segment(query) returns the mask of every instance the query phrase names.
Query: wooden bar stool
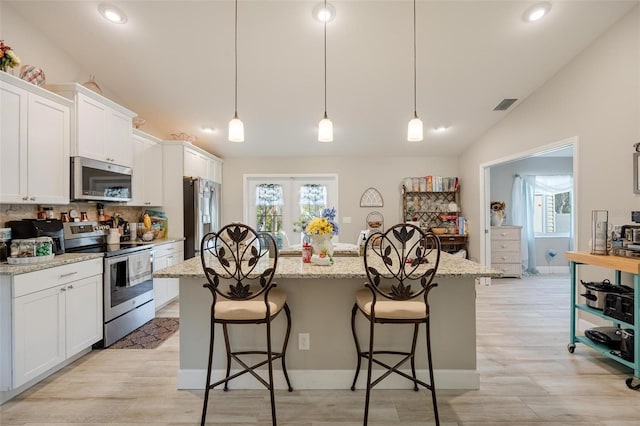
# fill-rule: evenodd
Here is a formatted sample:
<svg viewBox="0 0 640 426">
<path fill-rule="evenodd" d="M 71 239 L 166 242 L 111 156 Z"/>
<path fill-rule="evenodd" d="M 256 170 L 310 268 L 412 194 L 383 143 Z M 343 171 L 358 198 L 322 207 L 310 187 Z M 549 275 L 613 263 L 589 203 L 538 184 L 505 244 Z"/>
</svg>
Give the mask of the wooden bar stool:
<svg viewBox="0 0 640 426">
<path fill-rule="evenodd" d="M 356 293 L 356 301 L 353 307 L 351 324 L 357 353 L 357 366 L 351 390 L 354 391 L 363 358 L 368 359 L 364 421 L 363 425 L 367 425 L 371 389 L 391 374 L 395 373 L 413 382 L 415 392 L 420 385 L 431 391 L 435 422 L 439 426 L 439 421 L 431 353 L 428 294 L 437 284 L 432 282 L 438 268 L 440 257 L 440 240 L 434 233 L 422 231 L 418 226 L 410 224 L 398 224 L 386 231 L 373 234 L 368 238 L 364 253 L 364 264 L 368 280 L 363 288 Z M 410 350 L 406 351 L 374 350 L 374 338 L 375 324 L 413 324 L 413 335 Z M 424 382 L 416 377 L 415 362 L 415 353 L 419 324 L 425 324 L 429 383 Z M 355 326 L 356 315 L 360 311 L 369 322 L 369 348 L 366 352 L 361 349 Z M 387 370 L 379 377 L 372 382 L 372 368 L 374 363 Z M 400 356 L 400 360 L 392 365 L 380 360 L 377 355 Z M 407 374 L 399 369 L 409 360 L 412 375 Z"/>
<path fill-rule="evenodd" d="M 205 424 L 209 391 L 222 383 L 227 391 L 229 381 L 247 373 L 253 376 L 269 390 L 273 425 L 277 425 L 273 380 L 273 361 L 281 359 L 283 371 L 290 393 L 292 389 L 286 369 L 285 356 L 291 328 L 291 316 L 284 291 L 276 288 L 276 283 L 272 281 L 277 266 L 278 252 L 274 238 L 269 233 L 259 233 L 247 225 L 241 224 L 231 224 L 224 227 L 219 231 L 206 234 L 201 242 L 201 262 L 208 282 L 202 285 L 210 290 L 213 297 L 210 318 L 210 339 L 208 363 L 201 425 Z M 232 351 L 230 343 L 228 326 L 236 324 L 265 324 L 267 350 Z M 214 346 L 214 332 L 216 323 L 222 325 L 227 357 L 226 377 L 212 384 L 211 380 Z M 272 351 L 271 323 L 283 310 L 286 316 L 287 328 L 281 352 Z M 267 358 L 251 365 L 240 358 L 249 355 L 263 355 Z M 268 365 L 268 381 L 263 379 L 254 369 Z M 230 370 L 232 360 L 240 365 L 242 370 L 231 375 Z M 273 256 L 269 257 L 270 247 Z"/>
</svg>

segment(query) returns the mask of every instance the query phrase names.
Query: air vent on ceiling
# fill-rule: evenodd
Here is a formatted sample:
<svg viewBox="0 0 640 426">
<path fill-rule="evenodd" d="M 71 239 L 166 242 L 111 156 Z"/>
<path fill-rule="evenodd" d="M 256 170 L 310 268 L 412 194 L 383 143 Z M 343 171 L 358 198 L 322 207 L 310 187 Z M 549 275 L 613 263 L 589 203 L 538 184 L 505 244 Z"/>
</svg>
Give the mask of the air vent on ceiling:
<svg viewBox="0 0 640 426">
<path fill-rule="evenodd" d="M 508 109 L 511 105 L 517 101 L 517 99 L 503 99 L 494 109 L 494 111 L 504 111 Z"/>
</svg>

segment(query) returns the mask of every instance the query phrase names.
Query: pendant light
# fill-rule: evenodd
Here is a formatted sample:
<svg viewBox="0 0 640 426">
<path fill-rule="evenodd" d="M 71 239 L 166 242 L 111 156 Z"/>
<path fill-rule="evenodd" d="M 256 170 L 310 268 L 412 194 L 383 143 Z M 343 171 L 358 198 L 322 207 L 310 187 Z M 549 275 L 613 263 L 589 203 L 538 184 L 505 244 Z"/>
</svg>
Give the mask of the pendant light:
<svg viewBox="0 0 640 426">
<path fill-rule="evenodd" d="M 323 119 L 319 122 L 318 135 L 318 141 L 323 142 L 333 142 L 333 126 L 327 115 L 327 100 L 326 102 L 327 96 L 327 80 L 326 76 L 327 74 L 326 57 L 327 59 L 326 50 L 326 30 L 327 20 L 323 20 L 324 32 L 324 114 Z M 324 8 L 326 11 L 327 5 L 326 0 L 324 2 Z"/>
<path fill-rule="evenodd" d="M 234 97 L 235 101 L 234 106 L 234 117 L 229 123 L 228 139 L 232 142 L 244 142 L 244 126 L 242 122 L 238 117 L 237 108 L 237 89 L 238 85 L 237 60 L 237 33 L 238 11 L 238 1 L 235 0 L 235 4 L 234 43 L 235 71 L 235 88 Z"/>
<path fill-rule="evenodd" d="M 416 0 L 413 0 L 413 48 L 414 70 L 414 118 L 408 123 L 407 140 L 411 142 L 418 142 L 423 140 L 423 122 L 418 118 L 417 111 L 417 85 L 416 48 Z"/>
</svg>

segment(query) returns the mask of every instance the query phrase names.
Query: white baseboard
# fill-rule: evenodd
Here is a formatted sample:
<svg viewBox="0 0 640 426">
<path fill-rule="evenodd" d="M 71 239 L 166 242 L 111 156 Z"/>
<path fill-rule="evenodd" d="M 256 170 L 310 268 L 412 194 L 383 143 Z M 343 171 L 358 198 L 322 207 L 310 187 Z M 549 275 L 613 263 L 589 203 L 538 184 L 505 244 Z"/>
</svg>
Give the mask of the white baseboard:
<svg viewBox="0 0 640 426">
<path fill-rule="evenodd" d="M 297 390 L 324 389 L 350 389 L 354 374 L 354 370 L 288 370 L 289 376 L 293 388 Z M 479 373 L 475 370 L 434 370 L 434 379 L 437 389 L 479 389 Z M 206 380 L 206 370 L 186 370 L 180 369 L 177 376 L 177 389 L 204 389 L 204 384 Z M 375 388 L 392 389 L 406 389 L 411 387 L 410 382 L 398 375 L 391 375 L 384 380 Z M 262 385 L 249 374 L 234 379 L 228 387 L 238 389 L 263 389 Z M 286 383 L 281 370 L 275 370 L 274 379 L 276 389 L 286 389 Z M 365 388 L 366 368 L 363 368 L 360 372 L 356 386 L 359 390 Z M 212 383 L 224 377 L 225 370 L 213 370 L 212 375 Z M 416 370 L 418 378 L 428 383 L 428 370 Z M 266 372 L 260 371 L 261 376 L 265 378 Z M 409 375 L 410 371 L 402 370 Z M 232 374 L 238 371 L 232 369 Z M 374 379 L 377 377 L 374 369 Z"/>
<path fill-rule="evenodd" d="M 569 274 L 569 267 L 568 265 L 566 266 L 537 266 L 538 271 L 542 274 Z"/>
</svg>

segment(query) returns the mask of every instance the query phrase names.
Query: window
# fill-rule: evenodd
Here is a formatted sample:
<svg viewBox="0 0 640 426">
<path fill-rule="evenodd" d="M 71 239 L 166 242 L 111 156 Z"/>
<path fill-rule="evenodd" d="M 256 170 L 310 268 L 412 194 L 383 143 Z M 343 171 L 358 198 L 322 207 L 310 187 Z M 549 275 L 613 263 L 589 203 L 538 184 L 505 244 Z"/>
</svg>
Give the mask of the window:
<svg viewBox="0 0 640 426">
<path fill-rule="evenodd" d="M 324 208 L 337 207 L 338 195 L 337 175 L 244 175 L 245 185 L 245 207 L 244 222 L 257 229 L 273 232 L 285 231 L 289 238 L 292 245 L 298 243 L 297 235 L 294 237 L 295 222 L 299 220 L 302 215 L 319 215 Z"/>
<path fill-rule="evenodd" d="M 569 234 L 571 229 L 571 212 L 572 200 L 570 186 L 572 182 L 571 176 L 536 176 L 535 181 L 534 210 L 534 232 L 539 235 L 552 234 L 552 235 L 565 234 Z"/>
</svg>

